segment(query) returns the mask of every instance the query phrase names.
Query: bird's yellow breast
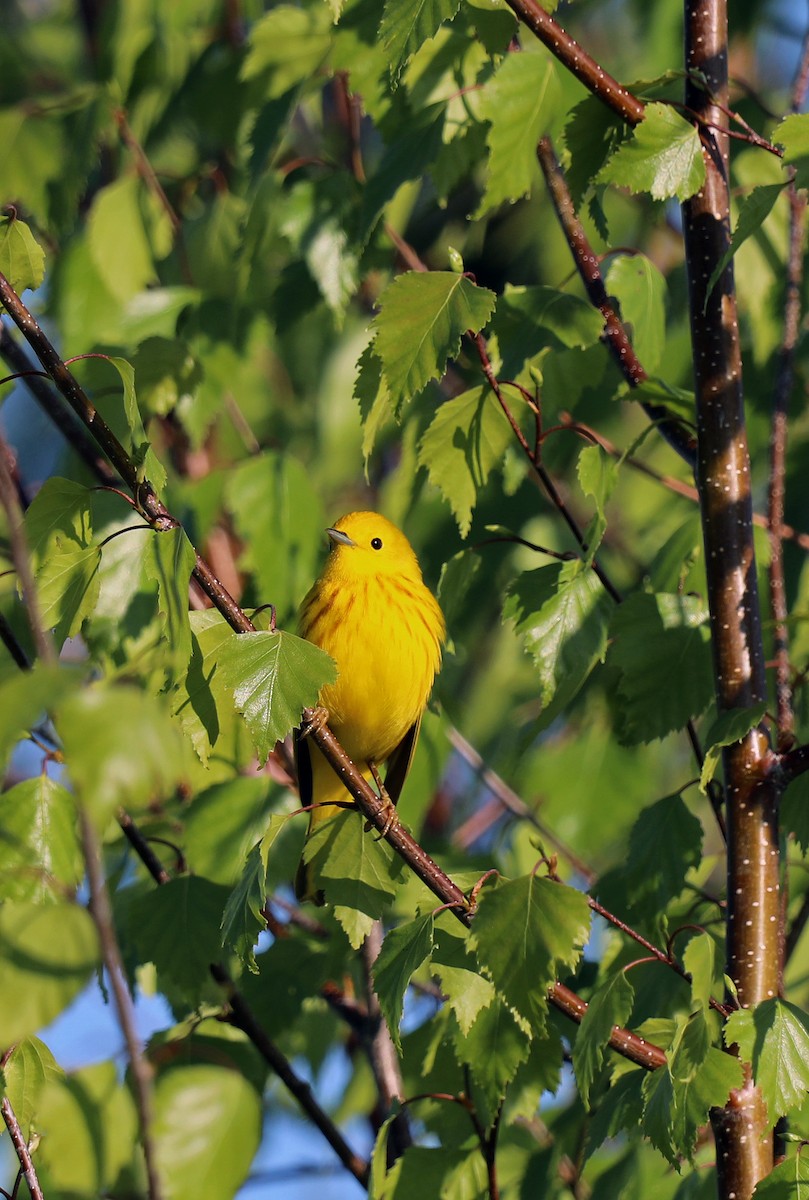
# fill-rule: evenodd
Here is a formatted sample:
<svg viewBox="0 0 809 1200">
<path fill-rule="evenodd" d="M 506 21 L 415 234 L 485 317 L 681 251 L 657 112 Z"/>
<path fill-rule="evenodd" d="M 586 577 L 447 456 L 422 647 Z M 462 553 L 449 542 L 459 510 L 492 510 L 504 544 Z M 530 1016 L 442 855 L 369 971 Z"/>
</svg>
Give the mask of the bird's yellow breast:
<svg viewBox="0 0 809 1200">
<path fill-rule="evenodd" d="M 331 728 L 354 762 L 384 762 L 425 708 L 439 663 L 444 626 L 438 603 L 420 580 L 385 574 L 331 579 L 326 573 L 305 599 L 301 613 L 301 634 L 334 657 L 339 673 L 337 681 L 322 690 L 320 701 L 329 712 Z"/>
</svg>

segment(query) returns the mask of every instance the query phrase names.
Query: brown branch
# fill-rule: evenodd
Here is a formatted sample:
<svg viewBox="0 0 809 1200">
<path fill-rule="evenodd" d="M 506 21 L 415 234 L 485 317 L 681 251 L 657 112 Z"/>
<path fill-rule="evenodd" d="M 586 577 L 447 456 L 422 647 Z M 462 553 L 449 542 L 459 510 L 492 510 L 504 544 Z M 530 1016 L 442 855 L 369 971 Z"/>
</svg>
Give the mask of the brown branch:
<svg viewBox="0 0 809 1200">
<path fill-rule="evenodd" d="M 5 325 L 0 322 L 0 354 L 16 374 L 22 376 L 20 380 L 31 393 L 40 408 L 60 431 L 65 439 L 101 484 L 119 484 L 119 478 L 99 452 L 96 444 L 81 424 L 77 422 L 59 401 L 48 382 L 36 370 L 22 346 L 12 337 Z"/>
<path fill-rule="evenodd" d="M 592 426 L 576 421 L 576 426 L 585 431 L 612 457 L 620 459 L 627 465 L 672 492 L 695 503 L 699 503 L 699 493 L 696 487 L 672 476 L 658 471 L 640 459 L 624 453 L 603 434 L 595 430 Z M 805 551 L 809 551 L 809 534 L 797 531 L 792 525 L 781 524 L 781 532 L 783 539 L 792 541 Z M 768 519 L 763 513 L 753 512 L 753 524 L 760 528 L 769 529 Z M 564 412 L 560 414 L 561 423 L 572 426 L 573 420 L 569 413 Z"/>
<path fill-rule="evenodd" d="M 398 822 L 390 823 L 389 807 L 371 787 L 346 754 L 326 725 L 318 726 L 312 709 L 303 711 L 304 723 L 311 726 L 310 736 L 341 778 L 353 797 L 357 808 L 374 829 L 384 834 L 385 838 L 434 895 L 465 925 L 469 925 L 473 914 L 472 906 L 466 896 Z M 666 1064 L 665 1052 L 628 1030 L 614 1027 L 609 1042 L 610 1046 L 632 1061 L 648 1069 L 655 1069 Z M 564 985 L 557 982 L 549 989 L 548 998 L 552 1005 L 579 1024 L 587 1008 L 587 1003 Z"/>
<path fill-rule="evenodd" d="M 375 921 L 360 951 L 365 976 L 367 1012 L 372 1032 L 368 1042 L 368 1054 L 381 1103 L 383 1120 L 388 1116 L 397 1102 L 401 1104 L 405 1095 L 400 1066 L 395 1047 L 372 984 L 373 968 L 382 946 L 383 928 L 381 921 Z M 388 1143 L 389 1165 L 398 1158 L 414 1143 L 406 1110 L 401 1110 L 391 1123 Z"/>
<path fill-rule="evenodd" d="M 163 1195 L 157 1168 L 152 1130 L 154 1112 L 153 1107 L 153 1067 L 143 1053 L 137 1036 L 134 1006 L 125 978 L 122 960 L 116 937 L 111 907 L 101 865 L 100 850 L 97 835 L 85 810 L 79 809 L 79 825 L 90 896 L 89 909 L 97 930 L 103 961 L 113 994 L 119 1022 L 127 1049 L 138 1117 L 146 1171 L 149 1200 L 160 1200 Z"/>
<path fill-rule="evenodd" d="M 698 432 L 698 485 L 700 493 L 718 712 L 749 707 L 766 698 L 764 655 L 757 591 L 749 459 L 743 403 L 741 360 L 732 263 L 724 271 L 716 287 L 709 292 L 710 276 L 730 245 L 727 136 L 701 130 L 706 176 L 703 188 L 683 205 Z M 776 786 L 768 769 L 769 747 L 765 729 L 756 728 L 724 752 L 728 837 L 727 971 L 744 1007 L 777 994 L 779 975 L 779 847 Z M 720 1196 L 749 1200 L 757 1182 L 772 1170 L 772 1141 L 760 1091 L 747 1085 L 731 1093 L 727 1105 L 712 1112 Z M 725 0 L 685 0 L 686 104 L 711 125 L 724 130 L 728 119 L 710 97 L 727 105 L 727 13 Z M 694 81 L 698 76 L 706 78 L 708 90 Z"/>
<path fill-rule="evenodd" d="M 20 1172 L 25 1179 L 29 1190 L 31 1200 L 44 1200 L 44 1196 L 40 1186 L 30 1151 L 8 1097 L 4 1096 L 0 1104 L 0 1111 L 9 1134 L 20 1165 Z"/>
<path fill-rule="evenodd" d="M 235 1027 L 242 1030 L 289 1091 L 296 1099 L 303 1110 L 325 1137 L 345 1167 L 363 1187 L 367 1187 L 369 1176 L 368 1164 L 352 1151 L 331 1119 L 318 1104 L 309 1085 L 295 1074 L 286 1058 L 258 1024 L 251 1010 L 235 987 L 226 970 L 219 965 L 215 964 L 210 967 L 213 978 L 226 991 L 230 1010 L 226 1020 Z"/>
<path fill-rule="evenodd" d="M 526 25 L 563 65 L 592 93 L 597 96 L 614 112 L 631 126 L 639 124 L 643 119 L 645 112 L 644 104 L 604 70 L 541 6 L 538 0 L 506 0 L 519 20 Z"/>
<path fill-rule="evenodd" d="M 591 304 L 601 313 L 605 320 L 604 339 L 616 363 L 630 387 L 636 387 L 648 379 L 648 374 L 636 354 L 626 329 L 606 291 L 597 256 L 591 247 L 583 226 L 577 215 L 562 169 L 555 154 L 550 138 L 542 137 L 537 148 L 538 159 L 560 224 Z M 671 447 L 693 468 L 696 461 L 696 446 L 693 432 L 662 405 L 642 401 L 642 407 Z"/>
</svg>

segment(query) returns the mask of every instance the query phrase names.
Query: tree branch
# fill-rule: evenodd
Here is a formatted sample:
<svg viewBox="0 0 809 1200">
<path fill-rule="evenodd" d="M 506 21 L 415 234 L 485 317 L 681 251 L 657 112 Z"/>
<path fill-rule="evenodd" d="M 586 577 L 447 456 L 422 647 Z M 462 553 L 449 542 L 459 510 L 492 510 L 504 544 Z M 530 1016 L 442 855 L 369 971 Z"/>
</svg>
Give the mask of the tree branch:
<svg viewBox="0 0 809 1200">
<path fill-rule="evenodd" d="M 749 458 L 743 405 L 741 363 L 732 264 L 725 269 L 716 287 L 709 292 L 710 277 L 730 243 L 727 136 L 702 130 L 706 183 L 683 207 L 698 428 L 698 485 L 700 493 L 718 712 L 750 707 L 766 697 L 763 642 L 759 614 L 753 532 Z M 774 996 L 778 990 L 779 854 L 776 787 L 767 767 L 770 752 L 766 731 L 761 727 L 724 751 L 728 836 L 727 974 L 734 980 L 742 1006 Z M 755 1184 L 772 1169 L 772 1141 L 767 1136 L 766 1113 L 758 1091 L 745 1084 L 714 1117 L 720 1196 L 749 1200 Z M 726 128 L 727 118 L 719 106 L 727 104 L 727 14 L 725 0 L 685 0 L 686 104 L 716 131 Z"/>
<path fill-rule="evenodd" d="M 398 1056 L 372 984 L 373 968 L 382 946 L 383 928 L 381 921 L 375 921 L 360 951 L 365 975 L 367 1012 L 370 1023 L 371 1034 L 368 1047 L 369 1058 L 382 1105 L 383 1119 L 389 1115 L 395 1102 L 403 1102 L 405 1095 Z M 406 1149 L 414 1143 L 406 1110 L 402 1109 L 391 1123 L 388 1143 L 389 1165 L 403 1154 Z"/>
<path fill-rule="evenodd" d="M 160 1200 L 163 1195 L 157 1168 L 152 1130 L 153 1116 L 153 1068 L 142 1052 L 136 1030 L 134 1008 L 125 978 L 120 952 L 117 942 L 110 902 L 101 866 L 100 849 L 96 833 L 86 812 L 79 808 L 79 824 L 90 895 L 89 909 L 96 926 L 103 960 L 114 998 L 119 1021 L 127 1049 L 138 1116 L 146 1170 L 149 1200 Z"/>
<path fill-rule="evenodd" d="M 649 378 L 633 347 L 627 331 L 606 291 L 597 256 L 592 249 L 582 224 L 578 217 L 562 170 L 549 137 L 543 137 L 538 144 L 537 155 L 556 213 L 590 302 L 600 311 L 605 320 L 604 339 L 627 383 L 634 388 Z M 661 434 L 680 457 L 693 469 L 696 462 L 696 442 L 693 432 L 663 406 L 643 401 L 642 406 Z"/>
<path fill-rule="evenodd" d="M 44 1200 L 44 1196 L 40 1186 L 29 1148 L 23 1135 L 16 1116 L 7 1096 L 4 1096 L 0 1102 L 0 1111 L 9 1134 L 20 1165 L 20 1170 L 26 1181 L 30 1194 L 31 1200 Z"/>
<path fill-rule="evenodd" d="M 295 1098 L 303 1110 L 325 1137 L 343 1164 L 363 1187 L 367 1187 L 369 1176 L 369 1165 L 352 1151 L 331 1119 L 318 1104 L 309 1085 L 298 1077 L 292 1069 L 287 1059 L 269 1038 L 257 1022 L 250 1009 L 222 966 L 214 963 L 210 969 L 214 979 L 226 992 L 230 1009 L 227 1019 L 233 1026 L 242 1030 Z"/>
<path fill-rule="evenodd" d="M 541 6 L 538 0 L 506 0 L 521 22 L 526 25 L 563 65 L 592 93 L 597 96 L 622 119 L 632 126 L 639 124 L 642 120 L 645 112 L 645 105 L 604 70 Z"/>
</svg>

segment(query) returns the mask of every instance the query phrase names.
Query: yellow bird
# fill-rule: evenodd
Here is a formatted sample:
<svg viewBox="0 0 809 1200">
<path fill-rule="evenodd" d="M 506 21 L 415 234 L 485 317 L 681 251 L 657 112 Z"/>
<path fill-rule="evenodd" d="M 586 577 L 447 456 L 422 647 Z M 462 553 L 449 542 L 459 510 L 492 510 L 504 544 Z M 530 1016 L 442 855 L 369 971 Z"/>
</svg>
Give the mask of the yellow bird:
<svg viewBox="0 0 809 1200">
<path fill-rule="evenodd" d="M 422 716 L 440 663 L 446 625 L 439 606 L 424 583 L 416 555 L 403 533 L 388 520 L 375 512 L 351 512 L 326 531 L 332 544 L 324 569 L 302 603 L 299 616 L 300 635 L 325 650 L 337 663 L 338 679 L 322 689 L 318 702 L 328 713 L 328 724 L 354 763 L 370 778 L 374 768 L 386 762 L 385 790 L 396 804 L 413 759 Z M 309 830 L 339 810 L 332 802 L 352 800 L 339 777 L 314 744 L 302 737 L 296 743 L 301 803 L 310 806 Z M 299 899 L 320 899 L 307 866 L 301 862 L 295 884 Z"/>
</svg>

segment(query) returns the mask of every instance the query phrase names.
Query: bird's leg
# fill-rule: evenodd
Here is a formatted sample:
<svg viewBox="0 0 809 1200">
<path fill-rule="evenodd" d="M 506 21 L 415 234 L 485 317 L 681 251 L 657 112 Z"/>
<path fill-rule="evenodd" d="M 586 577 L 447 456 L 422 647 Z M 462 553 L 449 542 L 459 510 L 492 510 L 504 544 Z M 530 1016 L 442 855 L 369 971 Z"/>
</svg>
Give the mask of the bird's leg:
<svg viewBox="0 0 809 1200">
<path fill-rule="evenodd" d="M 299 737 L 305 738 L 327 725 L 329 720 L 330 715 L 328 709 L 322 706 L 317 706 L 310 710 L 309 718 L 301 723 Z"/>
<path fill-rule="evenodd" d="M 387 809 L 385 825 L 379 833 L 377 840 L 384 839 L 394 824 L 398 822 L 398 814 L 381 778 L 376 763 L 369 759 L 368 766 L 377 788 L 380 798 L 385 804 Z M 366 825 L 366 832 L 372 827 L 370 821 Z"/>
</svg>

